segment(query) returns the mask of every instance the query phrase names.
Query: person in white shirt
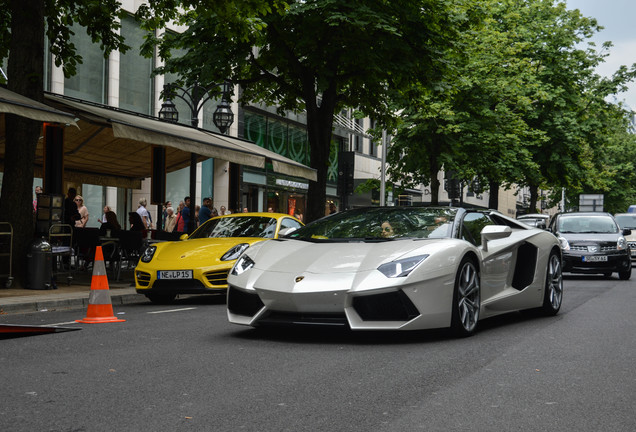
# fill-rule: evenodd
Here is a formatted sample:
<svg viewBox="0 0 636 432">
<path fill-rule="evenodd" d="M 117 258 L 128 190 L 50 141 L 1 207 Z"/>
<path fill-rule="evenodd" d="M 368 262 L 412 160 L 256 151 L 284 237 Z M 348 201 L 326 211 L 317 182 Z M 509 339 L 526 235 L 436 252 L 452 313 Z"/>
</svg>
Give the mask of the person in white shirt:
<svg viewBox="0 0 636 432">
<path fill-rule="evenodd" d="M 138 208 L 136 211 L 140 216 L 142 220 L 144 225 L 144 229 L 147 229 L 145 230 L 151 229 L 151 221 L 149 213 L 145 206 L 147 205 L 147 201 L 146 198 L 140 198 L 138 202 L 139 204 Z"/>
</svg>

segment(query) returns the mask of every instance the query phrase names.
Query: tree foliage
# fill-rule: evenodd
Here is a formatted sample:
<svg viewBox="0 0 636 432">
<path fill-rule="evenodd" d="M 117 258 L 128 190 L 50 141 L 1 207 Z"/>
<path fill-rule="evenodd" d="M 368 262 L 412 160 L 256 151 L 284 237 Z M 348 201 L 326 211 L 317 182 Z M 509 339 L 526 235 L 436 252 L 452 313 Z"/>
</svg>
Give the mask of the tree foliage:
<svg viewBox="0 0 636 432">
<path fill-rule="evenodd" d="M 437 171 L 441 166 L 458 173 L 466 181 L 479 177 L 482 184 L 513 184 L 529 186 L 531 191 L 531 208 L 536 207 L 537 189 L 569 187 L 578 190 L 585 184 L 584 179 L 596 177 L 599 152 L 605 153 L 608 142 L 601 130 L 618 121 L 624 128 L 625 113 L 606 100 L 608 96 L 624 89 L 625 84 L 635 77 L 635 68 L 621 67 L 610 80 L 599 77 L 594 71 L 607 54 L 595 51 L 593 46 L 581 49 L 580 44 L 600 29 L 597 22 L 581 16 L 579 12 L 567 10 L 564 4 L 550 0 L 510 1 L 488 1 L 480 1 L 486 12 L 484 20 L 465 34 L 467 55 L 459 56 L 450 51 L 445 59 L 455 64 L 456 75 L 445 75 L 447 86 L 437 88 L 415 85 L 407 92 L 402 89 L 398 103 L 407 106 L 402 112 L 393 147 L 389 154 L 392 178 L 433 183 L 434 191 Z"/>
<path fill-rule="evenodd" d="M 470 15 L 459 0 L 355 0 L 346 2 L 334 0 L 292 1 L 236 1 L 221 7 L 216 7 L 218 2 L 153 0 L 139 13 L 149 29 L 161 28 L 170 18 L 185 28 L 181 33 L 166 32 L 146 44 L 146 53 L 150 55 L 156 44 L 167 65 L 158 72 L 179 72 L 186 82 L 215 83 L 229 78 L 233 83 L 241 85 L 241 100 L 250 103 L 259 102 L 278 106 L 280 110 L 302 111 L 306 112 L 311 166 L 317 170 L 318 181 L 309 183 L 307 219 L 312 220 L 325 215 L 327 165 L 330 149 L 334 114 L 346 107 L 353 107 L 381 122 L 390 120 L 391 110 L 387 102 L 390 91 L 412 81 L 436 82 L 442 79 L 447 65 L 441 61 L 441 52 L 453 49 L 459 33 L 470 19 Z M 173 49 L 186 50 L 185 54 L 177 59 L 169 57 Z"/>
</svg>

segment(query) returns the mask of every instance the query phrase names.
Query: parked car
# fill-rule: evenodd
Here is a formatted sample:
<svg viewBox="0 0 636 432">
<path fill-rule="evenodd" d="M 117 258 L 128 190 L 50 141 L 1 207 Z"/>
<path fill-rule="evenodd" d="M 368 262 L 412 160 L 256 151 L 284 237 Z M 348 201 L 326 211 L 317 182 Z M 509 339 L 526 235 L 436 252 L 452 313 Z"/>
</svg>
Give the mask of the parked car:
<svg viewBox="0 0 636 432">
<path fill-rule="evenodd" d="M 517 220 L 531 226 L 543 229 L 547 229 L 548 223 L 550 218 L 548 215 L 533 213 L 535 214 L 526 214 L 518 216 Z"/>
<path fill-rule="evenodd" d="M 622 230 L 628 229 L 632 231 L 631 234 L 625 236 L 626 239 L 631 252 L 631 256 L 632 262 L 636 261 L 636 213 L 620 213 L 614 215 L 617 222 Z"/>
<path fill-rule="evenodd" d="M 557 237 L 563 250 L 563 272 L 595 274 L 599 273 L 608 277 L 617 271 L 621 280 L 628 280 L 631 276 L 631 253 L 625 236 L 631 234 L 631 229 L 621 229 L 612 215 L 604 212 L 574 212 L 570 213 L 560 213 L 553 217 L 549 228 Z"/>
<path fill-rule="evenodd" d="M 549 232 L 530 227 L 495 211 L 480 211 L 448 207 L 375 207 L 350 210 L 334 214 L 310 223 L 280 240 L 263 242 L 251 247 L 239 258 L 228 277 L 227 313 L 230 322 L 248 326 L 283 325 L 315 325 L 344 326 L 354 330 L 413 330 L 450 327 L 458 336 L 467 336 L 475 332 L 478 322 L 484 318 L 522 309 L 535 309 L 546 315 L 558 314 L 562 300 L 561 250 L 557 239 Z"/>
<path fill-rule="evenodd" d="M 210 219 L 183 240 L 170 242 L 158 242 L 146 248 L 134 272 L 137 293 L 143 294 L 153 302 L 164 303 L 172 301 L 179 294 L 207 294 L 225 292 L 227 288 L 227 275 L 238 257 L 247 249 L 253 245 L 264 240 L 278 238 L 280 231 L 299 228 L 304 224 L 290 215 L 279 213 L 237 213 Z"/>
</svg>

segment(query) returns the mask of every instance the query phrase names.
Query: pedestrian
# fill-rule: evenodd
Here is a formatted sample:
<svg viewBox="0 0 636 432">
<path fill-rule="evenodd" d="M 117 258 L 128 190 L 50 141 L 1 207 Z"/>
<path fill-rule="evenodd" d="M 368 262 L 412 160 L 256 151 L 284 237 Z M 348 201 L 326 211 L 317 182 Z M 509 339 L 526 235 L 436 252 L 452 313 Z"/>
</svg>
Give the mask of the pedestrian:
<svg viewBox="0 0 636 432">
<path fill-rule="evenodd" d="M 35 191 L 35 198 L 33 201 L 33 210 L 35 214 L 37 211 L 37 205 L 38 195 L 42 194 L 43 191 L 42 190 L 41 186 L 35 186 L 34 193 Z"/>
<path fill-rule="evenodd" d="M 145 206 L 147 205 L 147 200 L 143 197 L 139 199 L 138 203 L 138 207 L 136 211 L 139 214 L 146 230 L 151 228 L 151 221 L 149 213 Z"/>
<path fill-rule="evenodd" d="M 176 227 L 177 215 L 175 215 L 173 207 L 172 208 L 171 206 L 166 208 L 166 216 L 164 224 L 164 230 L 167 232 L 172 232 L 174 231 Z"/>
<path fill-rule="evenodd" d="M 337 212 L 337 210 L 335 205 L 332 201 L 329 205 L 329 214 L 333 214 Z"/>
<path fill-rule="evenodd" d="M 184 230 L 180 232 L 187 232 L 190 228 L 189 229 L 190 219 L 190 205 L 191 201 L 189 196 L 184 197 L 184 206 L 180 213 L 181 214 L 181 218 L 183 221 Z"/>
<path fill-rule="evenodd" d="M 303 222 L 303 215 L 297 207 L 294 211 L 294 217 L 300 221 Z"/>
<path fill-rule="evenodd" d="M 208 197 L 206 197 L 205 199 L 204 197 L 202 204 L 203 204 L 199 211 L 198 215 L 199 221 L 199 225 L 203 225 L 206 221 L 212 217 L 212 199 Z"/>
<path fill-rule="evenodd" d="M 65 224 L 75 227 L 75 222 L 81 219 L 81 215 L 79 214 L 78 207 L 75 201 L 77 194 L 76 189 L 72 187 L 68 189 L 67 196 L 64 201 L 64 216 L 63 220 Z"/>
<path fill-rule="evenodd" d="M 268 207 L 268 212 L 273 213 L 274 211 L 272 207 Z"/>
<path fill-rule="evenodd" d="M 220 209 L 219 214 L 220 216 L 227 215 L 231 214 L 231 211 L 227 210 L 225 206 L 221 206 Z"/>
<path fill-rule="evenodd" d="M 112 236 L 113 232 L 121 231 L 121 226 L 118 220 L 116 215 L 117 214 L 110 210 L 105 213 L 105 222 L 102 223 L 99 229 L 100 236 L 110 236 L 109 231 Z"/>
<path fill-rule="evenodd" d="M 103 209 L 103 214 L 100 220 L 99 220 L 102 224 L 107 222 L 106 217 L 106 213 L 107 213 L 113 210 L 112 209 L 110 206 L 106 205 Z"/>
<path fill-rule="evenodd" d="M 243 213 L 248 213 L 249 211 L 247 207 L 244 207 L 243 209 Z"/>
<path fill-rule="evenodd" d="M 88 222 L 89 218 L 89 213 L 87 208 L 84 204 L 83 196 L 77 195 L 74 199 L 77 208 L 81 218 L 75 221 L 75 228 L 84 228 Z"/>
<path fill-rule="evenodd" d="M 147 230 L 142 220 L 140 215 L 136 212 L 129 212 L 129 217 L 130 231 L 138 231 L 142 232 L 142 237 L 146 238 Z"/>
<path fill-rule="evenodd" d="M 162 213 L 162 221 L 164 228 L 165 226 L 165 225 L 167 214 L 167 209 L 168 207 L 172 207 L 172 205 L 171 201 L 168 201 L 164 203 Z M 174 213 L 174 208 L 173 210 L 173 215 Z"/>
</svg>

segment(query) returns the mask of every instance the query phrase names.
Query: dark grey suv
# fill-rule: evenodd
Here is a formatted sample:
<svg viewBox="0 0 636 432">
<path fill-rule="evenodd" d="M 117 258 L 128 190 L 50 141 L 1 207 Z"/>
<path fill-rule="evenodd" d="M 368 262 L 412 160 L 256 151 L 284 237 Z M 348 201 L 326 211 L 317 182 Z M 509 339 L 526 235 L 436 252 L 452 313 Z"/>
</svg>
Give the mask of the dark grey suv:
<svg viewBox="0 0 636 432">
<path fill-rule="evenodd" d="M 621 230 L 612 214 L 601 212 L 575 212 L 558 214 L 551 220 L 549 228 L 559 239 L 563 253 L 563 271 L 574 273 L 599 273 L 609 277 L 614 272 L 618 272 L 620 279 L 625 280 L 631 278 L 631 267 L 630 250 L 625 235 L 632 234 L 630 229 Z"/>
</svg>

